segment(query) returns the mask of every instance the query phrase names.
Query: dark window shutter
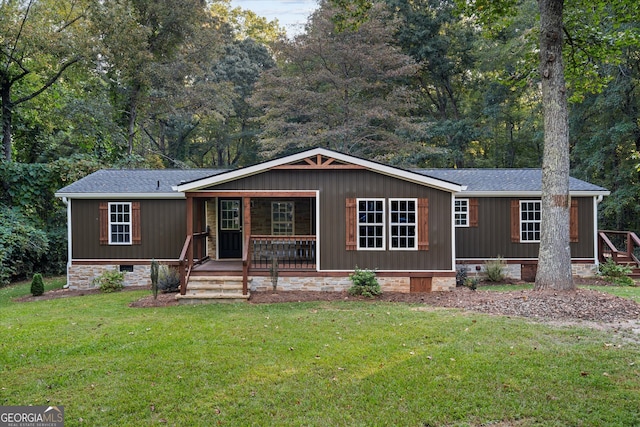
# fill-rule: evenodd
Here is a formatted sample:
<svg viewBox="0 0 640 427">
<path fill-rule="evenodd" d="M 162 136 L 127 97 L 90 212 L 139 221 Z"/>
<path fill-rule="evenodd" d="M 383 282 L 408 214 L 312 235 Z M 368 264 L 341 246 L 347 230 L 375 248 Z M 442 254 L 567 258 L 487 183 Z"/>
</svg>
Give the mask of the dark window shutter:
<svg viewBox="0 0 640 427">
<path fill-rule="evenodd" d="M 511 200 L 511 241 L 514 243 L 520 243 L 520 205 L 519 200 Z"/>
<path fill-rule="evenodd" d="M 476 198 L 471 198 L 473 199 L 469 199 L 469 226 L 472 227 L 478 227 L 478 199 Z"/>
<path fill-rule="evenodd" d="M 141 240 L 140 207 L 140 202 L 132 202 L 132 244 L 137 245 L 141 244 Z"/>
<path fill-rule="evenodd" d="M 578 200 L 571 200 L 570 215 L 570 242 L 574 243 L 579 241 L 578 213 Z"/>
<path fill-rule="evenodd" d="M 418 250 L 426 251 L 429 250 L 429 226 L 428 228 L 429 213 L 428 198 L 419 198 L 418 201 Z"/>
<path fill-rule="evenodd" d="M 355 198 L 346 198 L 346 251 L 357 250 L 357 204 Z"/>
<path fill-rule="evenodd" d="M 99 202 L 99 241 L 100 245 L 108 245 L 109 241 L 108 218 L 108 202 Z"/>
</svg>

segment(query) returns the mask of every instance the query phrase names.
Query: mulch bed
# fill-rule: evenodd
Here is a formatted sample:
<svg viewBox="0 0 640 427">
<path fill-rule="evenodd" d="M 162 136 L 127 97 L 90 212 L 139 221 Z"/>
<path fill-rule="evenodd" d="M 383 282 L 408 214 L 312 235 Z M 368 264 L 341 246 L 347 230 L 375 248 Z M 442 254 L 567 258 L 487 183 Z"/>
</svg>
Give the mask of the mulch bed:
<svg viewBox="0 0 640 427">
<path fill-rule="evenodd" d="M 375 298 L 354 297 L 345 292 L 280 291 L 276 292 L 268 291 L 252 292 L 248 303 L 255 304 L 318 301 L 381 301 L 416 304 L 424 304 L 428 306 L 455 308 L 471 311 L 499 315 L 515 316 L 546 320 L 587 321 L 609 323 L 630 321 L 640 324 L 640 304 L 633 301 L 597 291 L 582 289 L 567 292 L 555 291 L 536 292 L 529 290 L 524 290 L 501 292 L 489 292 L 473 291 L 465 287 L 459 287 L 451 292 L 423 293 L 407 293 L 387 292 Z M 61 289 L 48 292 L 39 297 L 23 297 L 15 300 L 22 302 L 81 296 L 99 293 L 99 290 L 75 290 Z M 131 303 L 130 307 L 162 307 L 176 305 L 175 294 L 158 294 L 157 300 L 151 294 Z M 607 285 L 601 280 L 587 280 L 581 279 L 576 284 Z M 128 287 L 127 290 L 146 289 L 143 287 Z"/>
</svg>

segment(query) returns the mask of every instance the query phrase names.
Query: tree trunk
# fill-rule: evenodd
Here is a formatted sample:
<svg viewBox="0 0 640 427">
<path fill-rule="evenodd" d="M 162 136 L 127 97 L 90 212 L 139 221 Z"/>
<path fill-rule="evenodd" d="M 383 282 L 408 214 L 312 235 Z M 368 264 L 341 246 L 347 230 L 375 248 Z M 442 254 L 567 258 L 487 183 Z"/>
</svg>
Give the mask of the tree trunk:
<svg viewBox="0 0 640 427">
<path fill-rule="evenodd" d="M 567 101 L 562 55 L 563 35 L 563 0 L 538 0 L 540 15 L 540 62 L 544 115 L 544 143 L 542 173 L 542 184 L 541 237 L 539 253 L 539 262 L 535 286 L 535 290 L 553 289 L 558 290 L 571 290 L 576 289 L 572 278 L 570 240 L 569 149 L 569 135 Z"/>
<path fill-rule="evenodd" d="M 0 96 L 2 104 L 2 125 L 3 157 L 5 161 L 12 161 L 12 106 L 10 94 L 10 84 L 2 82 L 0 89 Z"/>
</svg>

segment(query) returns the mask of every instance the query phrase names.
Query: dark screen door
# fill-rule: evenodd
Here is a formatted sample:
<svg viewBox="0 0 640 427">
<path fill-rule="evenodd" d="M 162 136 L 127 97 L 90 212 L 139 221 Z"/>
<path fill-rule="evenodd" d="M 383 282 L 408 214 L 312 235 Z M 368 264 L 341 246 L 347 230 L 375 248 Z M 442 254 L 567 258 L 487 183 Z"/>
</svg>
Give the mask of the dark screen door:
<svg viewBox="0 0 640 427">
<path fill-rule="evenodd" d="M 242 258 L 242 222 L 241 199 L 219 199 L 218 214 L 219 258 Z"/>
</svg>

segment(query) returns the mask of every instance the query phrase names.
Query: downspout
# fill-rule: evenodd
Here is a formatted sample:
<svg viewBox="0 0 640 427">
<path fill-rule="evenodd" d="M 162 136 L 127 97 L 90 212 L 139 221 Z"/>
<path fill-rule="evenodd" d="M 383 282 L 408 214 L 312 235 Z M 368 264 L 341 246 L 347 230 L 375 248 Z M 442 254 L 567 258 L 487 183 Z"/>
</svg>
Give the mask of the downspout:
<svg viewBox="0 0 640 427">
<path fill-rule="evenodd" d="M 594 242 L 593 240 L 594 246 L 594 264 L 596 268 L 596 272 L 599 268 L 598 239 L 598 206 L 603 200 L 604 196 L 601 194 L 593 198 L 595 202 L 594 205 Z"/>
<path fill-rule="evenodd" d="M 67 211 L 67 230 L 68 250 L 67 273 L 67 282 L 63 288 L 69 288 L 69 272 L 72 262 L 72 239 L 71 216 L 71 200 L 67 199 L 67 197 L 62 197 L 62 202 L 66 205 Z"/>
</svg>

